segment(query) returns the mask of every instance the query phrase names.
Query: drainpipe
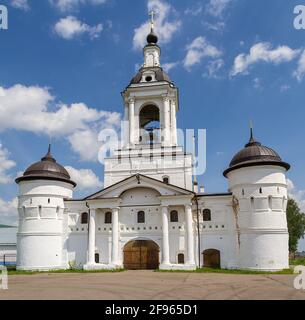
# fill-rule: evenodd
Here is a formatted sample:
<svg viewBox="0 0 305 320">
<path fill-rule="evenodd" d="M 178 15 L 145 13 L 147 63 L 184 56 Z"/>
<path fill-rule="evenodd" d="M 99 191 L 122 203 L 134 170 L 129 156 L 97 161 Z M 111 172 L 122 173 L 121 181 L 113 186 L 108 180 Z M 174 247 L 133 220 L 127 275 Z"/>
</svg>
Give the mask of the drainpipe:
<svg viewBox="0 0 305 320">
<path fill-rule="evenodd" d="M 195 195 L 196 210 L 197 218 L 197 229 L 198 245 L 198 262 L 199 268 L 201 267 L 200 263 L 201 259 L 201 245 L 200 228 L 200 224 L 199 220 L 200 216 L 199 212 L 199 208 L 197 195 Z"/>
</svg>

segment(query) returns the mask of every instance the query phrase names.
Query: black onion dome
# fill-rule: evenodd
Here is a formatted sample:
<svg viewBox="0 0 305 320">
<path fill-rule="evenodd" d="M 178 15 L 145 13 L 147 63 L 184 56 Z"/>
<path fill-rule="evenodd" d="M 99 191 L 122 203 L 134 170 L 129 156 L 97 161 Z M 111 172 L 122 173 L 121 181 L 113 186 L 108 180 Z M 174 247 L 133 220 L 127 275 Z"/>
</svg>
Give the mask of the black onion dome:
<svg viewBox="0 0 305 320">
<path fill-rule="evenodd" d="M 19 177 L 15 180 L 17 184 L 21 181 L 30 180 L 56 180 L 66 182 L 72 184 L 75 188 L 76 183 L 72 181 L 69 174 L 65 168 L 56 162 L 54 158 L 51 153 L 51 146 L 49 145 L 48 153 L 40 161 L 35 163 L 28 167 L 24 173 L 23 176 Z"/>
<path fill-rule="evenodd" d="M 150 34 L 148 34 L 147 39 L 147 43 L 150 45 L 154 45 L 158 43 L 158 37 L 154 32 L 152 28 Z"/>
<path fill-rule="evenodd" d="M 165 81 L 172 84 L 172 82 L 170 78 L 164 70 L 160 67 L 155 67 L 151 68 L 141 68 L 138 72 L 132 79 L 130 83 L 131 84 L 136 84 L 140 83 L 142 79 L 143 73 L 144 72 L 148 70 L 152 70 L 155 74 L 156 81 L 160 82 Z"/>
<path fill-rule="evenodd" d="M 282 160 L 278 153 L 272 149 L 268 147 L 264 146 L 259 142 L 255 141 L 253 137 L 253 131 L 251 128 L 251 135 L 249 143 L 246 144 L 245 147 L 234 156 L 230 163 L 229 168 L 224 171 L 224 176 L 227 176 L 228 173 L 236 169 L 252 166 L 267 165 L 277 165 L 283 167 L 287 170 L 290 170 L 290 165 Z"/>
</svg>

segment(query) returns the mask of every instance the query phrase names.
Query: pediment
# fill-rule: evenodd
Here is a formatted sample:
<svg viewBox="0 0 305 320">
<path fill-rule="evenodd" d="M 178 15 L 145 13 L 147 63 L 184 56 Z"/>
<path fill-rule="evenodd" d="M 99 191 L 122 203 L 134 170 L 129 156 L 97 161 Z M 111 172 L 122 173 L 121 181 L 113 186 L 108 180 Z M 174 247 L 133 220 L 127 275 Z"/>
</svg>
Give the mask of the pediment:
<svg viewBox="0 0 305 320">
<path fill-rule="evenodd" d="M 119 198 L 125 191 L 130 190 L 136 188 L 148 188 L 156 190 L 161 196 L 173 196 L 192 195 L 193 192 L 173 185 L 167 184 L 163 182 L 143 175 L 137 174 L 106 188 L 92 195 L 85 198 L 84 200 L 95 200 L 100 199 Z"/>
</svg>

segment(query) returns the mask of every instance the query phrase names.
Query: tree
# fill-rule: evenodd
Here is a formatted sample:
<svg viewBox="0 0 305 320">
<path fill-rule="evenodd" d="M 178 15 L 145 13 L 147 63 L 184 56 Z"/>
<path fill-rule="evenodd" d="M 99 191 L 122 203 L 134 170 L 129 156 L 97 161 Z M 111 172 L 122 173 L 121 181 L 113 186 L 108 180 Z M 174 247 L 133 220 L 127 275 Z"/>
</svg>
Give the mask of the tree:
<svg viewBox="0 0 305 320">
<path fill-rule="evenodd" d="M 287 219 L 289 235 L 289 249 L 290 253 L 294 254 L 297 250 L 298 244 L 298 242 L 300 238 L 304 238 L 305 228 L 305 214 L 301 212 L 301 211 L 297 203 L 294 199 L 290 199 L 288 200 L 287 209 Z"/>
</svg>

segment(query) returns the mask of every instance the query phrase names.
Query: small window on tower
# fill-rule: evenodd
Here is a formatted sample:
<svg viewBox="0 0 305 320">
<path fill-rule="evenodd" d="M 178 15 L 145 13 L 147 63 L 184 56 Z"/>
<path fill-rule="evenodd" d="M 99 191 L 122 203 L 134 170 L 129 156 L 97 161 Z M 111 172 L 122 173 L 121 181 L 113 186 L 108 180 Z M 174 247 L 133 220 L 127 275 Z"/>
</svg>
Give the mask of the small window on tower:
<svg viewBox="0 0 305 320">
<path fill-rule="evenodd" d="M 167 184 L 169 184 L 169 177 L 168 176 L 164 176 L 163 178 L 163 182 Z"/>
<path fill-rule="evenodd" d="M 152 76 L 148 76 L 144 79 L 148 82 L 151 82 L 152 80 Z"/>
<path fill-rule="evenodd" d="M 262 194 L 262 188 L 260 188 L 259 191 L 260 194 Z"/>
</svg>

